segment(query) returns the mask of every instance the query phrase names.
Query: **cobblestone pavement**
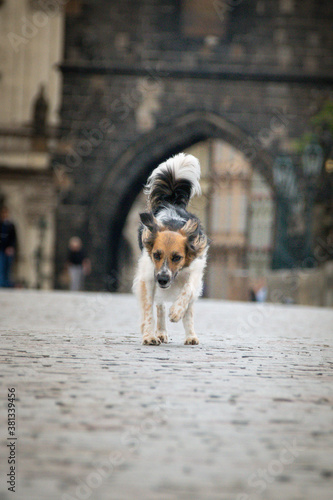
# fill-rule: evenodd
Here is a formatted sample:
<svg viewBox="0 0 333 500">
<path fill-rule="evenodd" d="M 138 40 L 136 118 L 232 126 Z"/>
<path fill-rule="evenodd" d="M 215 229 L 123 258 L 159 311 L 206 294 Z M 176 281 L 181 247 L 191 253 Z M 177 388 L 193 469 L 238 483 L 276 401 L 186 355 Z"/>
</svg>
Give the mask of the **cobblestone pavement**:
<svg viewBox="0 0 333 500">
<path fill-rule="evenodd" d="M 66 500 L 81 499 L 104 500 L 208 500 L 212 499 L 243 500 L 331 500 L 333 496 L 333 355 L 333 311 L 325 309 L 249 304 L 201 300 L 196 304 L 196 322 L 200 346 L 184 346 L 182 325 L 170 325 L 171 344 L 156 346 L 142 346 L 138 328 L 139 312 L 134 298 L 127 295 L 10 291 L 0 293 L 1 366 L 0 371 L 1 393 L 0 500 Z M 6 478 L 8 471 L 7 390 L 10 386 L 16 389 L 16 454 L 17 460 L 16 493 L 7 491 Z"/>
</svg>

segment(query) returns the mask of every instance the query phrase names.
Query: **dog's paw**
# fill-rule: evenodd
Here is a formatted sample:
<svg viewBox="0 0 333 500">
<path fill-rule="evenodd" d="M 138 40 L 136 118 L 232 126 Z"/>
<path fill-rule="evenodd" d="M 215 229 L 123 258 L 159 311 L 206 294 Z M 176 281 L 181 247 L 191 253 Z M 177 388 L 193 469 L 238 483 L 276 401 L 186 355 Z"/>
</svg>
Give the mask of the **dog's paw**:
<svg viewBox="0 0 333 500">
<path fill-rule="evenodd" d="M 177 322 L 181 319 L 183 318 L 185 311 L 181 308 L 178 306 L 174 305 L 170 307 L 169 314 L 169 318 L 171 322 Z"/>
<path fill-rule="evenodd" d="M 163 343 L 168 343 L 168 336 L 166 331 L 157 331 L 156 333 L 156 337 Z"/>
<path fill-rule="evenodd" d="M 148 334 L 143 336 L 143 340 L 142 344 L 145 345 L 159 345 L 161 342 L 161 340 L 156 336 L 152 334 Z"/>
<path fill-rule="evenodd" d="M 191 337 L 187 337 L 184 343 L 186 345 L 198 345 L 199 343 L 199 339 L 195 336 L 189 336 Z"/>
</svg>

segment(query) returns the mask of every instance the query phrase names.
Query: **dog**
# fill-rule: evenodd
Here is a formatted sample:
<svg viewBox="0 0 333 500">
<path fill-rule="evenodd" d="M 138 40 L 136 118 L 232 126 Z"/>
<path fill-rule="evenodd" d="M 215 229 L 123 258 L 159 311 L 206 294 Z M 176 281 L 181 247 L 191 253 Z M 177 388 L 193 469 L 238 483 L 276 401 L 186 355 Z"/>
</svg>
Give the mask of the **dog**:
<svg viewBox="0 0 333 500">
<path fill-rule="evenodd" d="M 194 329 L 193 312 L 193 303 L 202 294 L 204 269 L 206 264 L 209 241 L 198 218 L 185 209 L 192 197 L 201 194 L 200 181 L 200 164 L 198 159 L 189 154 L 180 153 L 159 165 L 152 173 L 148 179 L 144 192 L 147 196 L 148 211 L 139 215 L 141 221 L 138 232 L 139 246 L 142 251 L 133 285 L 133 290 L 139 300 L 142 314 L 141 331 L 144 345 L 157 345 L 168 342 L 165 318 L 165 301 L 173 302 L 169 312 L 169 319 L 173 322 L 183 321 L 185 332 L 185 345 L 197 345 L 199 341 Z M 157 309 L 157 323 L 155 331 L 153 307 L 155 301 Z"/>
</svg>

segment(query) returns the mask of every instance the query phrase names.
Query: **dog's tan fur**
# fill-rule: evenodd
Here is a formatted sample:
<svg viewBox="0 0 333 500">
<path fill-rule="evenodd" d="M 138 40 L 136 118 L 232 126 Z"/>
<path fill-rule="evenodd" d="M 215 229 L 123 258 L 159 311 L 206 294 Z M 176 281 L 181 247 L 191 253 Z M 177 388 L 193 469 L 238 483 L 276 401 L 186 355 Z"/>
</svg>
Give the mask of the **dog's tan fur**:
<svg viewBox="0 0 333 500">
<path fill-rule="evenodd" d="M 157 272 L 163 263 L 163 259 L 167 258 L 170 264 L 170 268 L 174 271 L 190 265 L 193 260 L 203 254 L 207 247 L 207 237 L 197 235 L 190 244 L 190 239 L 197 229 L 198 225 L 197 221 L 190 220 L 185 224 L 183 228 L 178 231 L 169 231 L 155 219 L 157 228 L 153 231 L 149 231 L 146 227 L 142 235 L 143 243 L 154 263 Z M 171 261 L 173 255 L 181 255 L 181 260 L 176 264 Z M 154 257 L 155 252 L 161 252 L 162 257 L 158 262 Z"/>
<path fill-rule="evenodd" d="M 159 231 L 156 235 L 153 246 L 150 252 L 149 252 L 157 272 L 159 271 L 166 259 L 167 260 L 169 269 L 174 273 L 180 270 L 184 265 L 186 261 L 186 249 L 187 237 L 178 232 L 165 230 L 163 231 Z M 177 263 L 173 261 L 173 257 L 181 257 Z M 157 255 L 159 258 L 155 259 Z"/>
</svg>

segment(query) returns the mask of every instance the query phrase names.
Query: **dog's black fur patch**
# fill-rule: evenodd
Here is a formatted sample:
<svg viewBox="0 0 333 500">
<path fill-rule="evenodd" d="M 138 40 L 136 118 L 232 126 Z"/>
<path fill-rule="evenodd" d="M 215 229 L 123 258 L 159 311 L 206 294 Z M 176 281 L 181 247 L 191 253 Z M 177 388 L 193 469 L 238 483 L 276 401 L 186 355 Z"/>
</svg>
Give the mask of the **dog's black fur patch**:
<svg viewBox="0 0 333 500">
<path fill-rule="evenodd" d="M 187 221 L 191 219 L 198 223 L 198 229 L 196 235 L 202 236 L 205 234 L 200 221 L 197 216 L 187 211 L 185 208 L 169 204 L 168 202 L 157 207 L 151 214 L 156 217 L 161 211 L 169 208 L 176 212 L 183 220 L 172 218 L 163 221 L 162 223 L 165 228 L 172 231 L 177 231 L 183 228 Z M 140 250 L 144 249 L 143 248 L 142 239 L 142 233 L 145 225 L 141 222 L 139 226 L 138 233 L 138 239 Z M 142 218 L 140 213 L 141 221 Z M 143 218 L 145 221 L 145 216 Z"/>
<path fill-rule="evenodd" d="M 185 208 L 190 200 L 192 189 L 192 183 L 186 179 L 176 179 L 173 170 L 167 167 L 166 170 L 156 175 L 149 198 L 151 206 L 153 212 L 162 205 L 170 204 L 171 205 Z"/>
</svg>

